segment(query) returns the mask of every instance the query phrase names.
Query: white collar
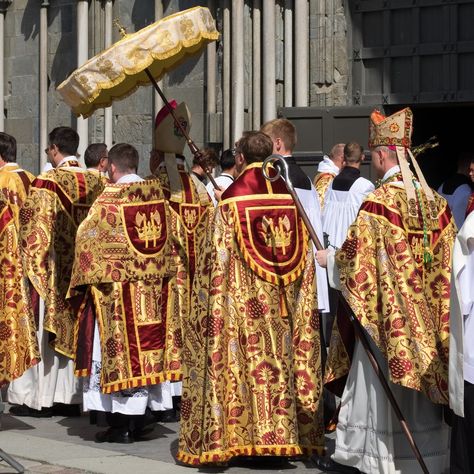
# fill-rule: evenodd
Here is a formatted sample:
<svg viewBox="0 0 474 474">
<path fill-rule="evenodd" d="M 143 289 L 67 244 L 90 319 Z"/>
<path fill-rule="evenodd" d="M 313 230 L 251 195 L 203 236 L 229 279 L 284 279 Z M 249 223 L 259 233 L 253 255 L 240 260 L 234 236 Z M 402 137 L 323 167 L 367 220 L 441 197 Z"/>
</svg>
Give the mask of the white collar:
<svg viewBox="0 0 474 474">
<path fill-rule="evenodd" d="M 334 163 L 326 154 L 323 158 L 323 160 L 319 163 L 317 172 L 328 172 L 332 174 L 338 175 L 340 171 L 340 170 Z"/>
<path fill-rule="evenodd" d="M 122 184 L 138 182 L 143 181 L 143 178 L 142 178 L 136 174 L 128 174 L 121 177 L 117 180 L 115 184 Z"/>
<path fill-rule="evenodd" d="M 76 156 L 68 155 L 70 156 L 63 157 L 61 161 L 57 164 L 56 168 L 57 168 L 69 162 L 73 161 L 77 161 L 77 157 Z"/>
<path fill-rule="evenodd" d="M 185 159 L 183 158 L 176 157 L 176 164 L 179 165 L 185 165 Z M 163 168 L 167 165 L 165 165 L 165 160 L 164 160 L 160 162 L 157 169 L 162 168 Z"/>
<path fill-rule="evenodd" d="M 387 171 L 384 175 L 382 179 L 382 182 L 386 181 L 388 179 L 397 173 L 401 172 L 400 171 L 400 167 L 399 165 L 395 165 Z"/>
<path fill-rule="evenodd" d="M 2 170 L 8 167 L 14 167 L 18 166 L 17 163 L 13 162 L 6 162 L 5 165 L 1 166 L 0 169 L 1 170 Z"/>
<path fill-rule="evenodd" d="M 227 177 L 233 181 L 236 179 L 231 175 L 227 173 L 224 172 L 219 175 L 220 176 Z"/>
</svg>

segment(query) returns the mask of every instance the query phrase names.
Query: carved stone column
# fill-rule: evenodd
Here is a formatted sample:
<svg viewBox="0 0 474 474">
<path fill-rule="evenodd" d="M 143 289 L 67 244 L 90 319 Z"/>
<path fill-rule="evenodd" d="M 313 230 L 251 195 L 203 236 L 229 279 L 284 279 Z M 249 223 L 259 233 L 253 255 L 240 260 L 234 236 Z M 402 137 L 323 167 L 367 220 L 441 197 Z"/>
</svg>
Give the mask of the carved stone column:
<svg viewBox="0 0 474 474">
<path fill-rule="evenodd" d="M 39 53 L 39 132 L 39 173 L 43 170 L 47 162 L 47 156 L 44 151 L 48 143 L 48 70 L 47 65 L 48 37 L 48 14 L 49 0 L 43 0 L 41 4 L 40 13 Z"/>
<path fill-rule="evenodd" d="M 89 4 L 88 0 L 78 0 L 77 5 L 77 66 L 79 67 L 87 61 L 88 57 L 88 8 Z M 79 135 L 79 144 L 78 153 L 80 154 L 81 160 L 83 160 L 84 152 L 88 145 L 88 120 L 78 116 L 76 128 Z"/>
<path fill-rule="evenodd" d="M 6 1 L 0 1 L 0 131 L 4 132 L 4 26 L 5 14 L 12 2 L 11 0 Z"/>
</svg>

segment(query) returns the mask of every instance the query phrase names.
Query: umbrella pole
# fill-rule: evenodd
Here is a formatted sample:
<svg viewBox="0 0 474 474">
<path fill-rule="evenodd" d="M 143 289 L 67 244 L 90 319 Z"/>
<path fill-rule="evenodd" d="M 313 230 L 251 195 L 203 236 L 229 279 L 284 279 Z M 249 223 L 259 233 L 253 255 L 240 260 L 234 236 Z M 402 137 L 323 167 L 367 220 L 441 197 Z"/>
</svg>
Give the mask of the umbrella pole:
<svg viewBox="0 0 474 474">
<path fill-rule="evenodd" d="M 381 384 L 398 419 L 413 452 L 424 473 L 429 474 L 429 472 L 409 427 L 391 390 L 380 366 L 375 356 L 360 322 L 355 315 L 352 309 L 340 291 L 339 298 L 345 309 L 354 327 L 356 335 L 362 344 L 366 352 L 370 362 Z M 266 179 L 273 181 L 282 176 L 286 186 L 294 201 L 300 215 L 317 250 L 322 250 L 324 249 L 298 197 L 289 177 L 288 166 L 284 158 L 280 155 L 273 154 L 266 159 L 263 166 L 263 173 Z M 274 177 L 270 177 L 266 171 L 266 166 L 271 163 L 278 163 L 278 174 Z"/>
<path fill-rule="evenodd" d="M 160 96 L 168 110 L 172 116 L 174 120 L 180 131 L 186 139 L 188 145 L 191 152 L 200 163 L 202 159 L 202 153 L 196 145 L 178 119 L 173 108 L 169 103 L 167 99 L 153 76 L 148 68 L 144 70 L 147 75 L 150 81 Z M 202 166 L 207 176 L 213 185 L 215 189 L 220 189 L 216 182 L 213 176 L 205 166 Z"/>
</svg>

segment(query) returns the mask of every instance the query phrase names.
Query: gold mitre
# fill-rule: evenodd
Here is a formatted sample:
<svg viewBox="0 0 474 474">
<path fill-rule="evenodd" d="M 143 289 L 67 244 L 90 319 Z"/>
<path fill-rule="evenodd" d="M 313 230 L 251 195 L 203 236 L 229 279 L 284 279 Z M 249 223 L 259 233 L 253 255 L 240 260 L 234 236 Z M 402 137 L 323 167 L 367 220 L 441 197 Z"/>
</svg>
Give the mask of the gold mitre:
<svg viewBox="0 0 474 474">
<path fill-rule="evenodd" d="M 406 148 L 410 148 L 411 144 L 411 137 L 413 129 L 413 114 L 410 108 L 405 108 L 387 117 L 377 110 L 373 111 L 370 117 L 369 128 L 369 147 L 373 148 L 377 146 L 398 146 Z"/>
<path fill-rule="evenodd" d="M 433 192 L 428 185 L 418 164 L 410 148 L 413 128 L 413 114 L 410 108 L 405 108 L 387 117 L 377 110 L 373 111 L 370 117 L 369 134 L 369 147 L 386 146 L 396 152 L 408 203 L 408 226 L 413 229 L 423 228 L 424 234 L 429 229 L 433 230 L 439 228 L 438 215 L 436 204 Z M 409 165 L 410 160 L 421 188 L 428 201 L 428 209 L 424 208 L 423 201 L 417 193 L 414 183 L 414 177 Z M 432 260 L 431 251 L 427 246 L 424 250 L 424 261 L 428 266 Z"/>
<path fill-rule="evenodd" d="M 164 153 L 172 153 L 182 155 L 187 142 L 176 123 L 167 106 L 164 106 L 158 113 L 155 120 L 154 148 Z M 174 110 L 179 121 L 188 134 L 191 127 L 191 119 L 189 110 L 184 102 L 178 104 L 173 100 L 168 103 Z"/>
</svg>

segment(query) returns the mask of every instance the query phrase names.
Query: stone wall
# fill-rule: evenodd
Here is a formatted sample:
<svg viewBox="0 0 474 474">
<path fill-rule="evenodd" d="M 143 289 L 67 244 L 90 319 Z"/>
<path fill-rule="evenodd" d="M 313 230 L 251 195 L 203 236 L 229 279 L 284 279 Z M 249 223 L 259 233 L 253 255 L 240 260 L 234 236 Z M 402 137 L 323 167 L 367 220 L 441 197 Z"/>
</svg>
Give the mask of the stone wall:
<svg viewBox="0 0 474 474">
<path fill-rule="evenodd" d="M 39 150 L 39 52 L 40 0 L 14 0 L 5 17 L 5 131 L 15 136 L 18 142 L 18 160 L 21 165 L 35 173 L 39 172 L 39 155 L 45 151 Z M 346 0 L 310 0 L 310 106 L 347 105 L 350 79 L 347 40 Z M 59 125 L 75 126 L 76 120 L 55 89 L 77 66 L 76 0 L 50 0 L 48 10 L 48 131 Z M 146 174 L 148 156 L 151 146 L 155 95 L 151 87 L 142 87 L 127 99 L 113 103 L 113 143 L 128 142 L 138 148 L 142 161 L 139 172 Z M 168 98 L 187 102 L 192 114 L 192 136 L 199 146 L 206 144 L 207 130 L 205 69 L 206 59 L 205 54 L 191 59 L 164 78 L 164 89 Z M 154 0 L 114 0 L 113 17 L 119 19 L 128 32 L 134 32 L 154 21 Z M 89 5 L 89 57 L 104 49 L 104 12 L 101 0 L 90 0 Z M 285 1 L 276 1 L 277 83 L 277 106 L 283 106 L 284 33 L 283 10 Z M 252 98 L 251 53 L 245 55 L 245 127 L 251 128 Z M 104 141 L 104 114 L 99 109 L 89 120 L 89 143 Z M 252 21 L 251 14 L 253 1 L 245 2 L 245 50 L 250 53 L 252 42 Z M 217 119 L 222 108 L 222 41 L 217 46 L 218 67 L 217 76 Z M 202 1 L 171 0 L 163 3 L 165 8 L 164 15 L 202 4 Z M 215 1 L 217 26 L 221 26 L 222 3 Z M 114 42 L 121 36 L 114 28 Z"/>
<path fill-rule="evenodd" d="M 18 163 L 34 173 L 39 173 L 39 63 L 40 0 L 15 0 L 5 15 L 5 131 L 15 136 L 18 143 Z M 57 126 L 62 125 L 75 127 L 76 120 L 69 108 L 61 99 L 55 89 L 77 66 L 76 17 L 77 2 L 70 0 L 51 0 L 48 12 L 48 131 Z M 143 87 L 126 99 L 113 104 L 113 143 L 128 142 L 136 146 L 142 159 L 140 171 L 146 174 L 148 156 L 151 148 L 154 105 L 154 93 L 151 87 Z M 197 59 L 192 59 L 164 79 L 164 87 L 168 97 L 186 101 L 193 114 L 192 136 L 200 146 L 204 140 L 204 55 Z M 114 1 L 113 18 L 119 18 L 128 32 L 136 31 L 154 21 L 154 1 L 135 0 L 135 1 Z M 89 3 L 89 57 L 99 52 L 104 48 L 103 29 L 103 9 L 100 1 L 94 0 Z M 98 110 L 89 120 L 89 143 L 104 141 L 103 111 Z M 197 5 L 202 2 L 176 1 L 165 2 L 165 15 Z M 119 32 L 114 30 L 114 41 L 119 39 Z"/>
</svg>

